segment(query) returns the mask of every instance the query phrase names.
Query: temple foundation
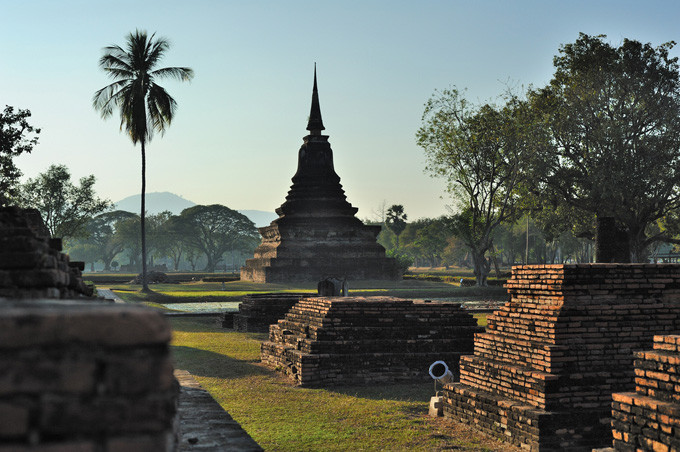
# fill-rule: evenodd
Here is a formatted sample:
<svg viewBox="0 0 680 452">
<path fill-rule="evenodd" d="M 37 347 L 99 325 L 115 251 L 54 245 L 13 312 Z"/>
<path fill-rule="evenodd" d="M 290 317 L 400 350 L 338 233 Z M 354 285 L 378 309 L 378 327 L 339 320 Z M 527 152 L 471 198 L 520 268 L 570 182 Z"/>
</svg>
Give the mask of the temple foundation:
<svg viewBox="0 0 680 452">
<path fill-rule="evenodd" d="M 571 265 L 533 265 L 513 268 L 512 276 L 507 285 L 512 300 L 487 319 L 487 332 L 475 334 L 474 355 L 460 357 L 460 383 L 446 385 L 444 392 L 444 416 L 472 424 L 489 433 L 531 450 L 584 450 L 611 445 L 611 398 L 613 392 L 632 391 L 635 387 L 633 352 L 650 348 L 655 334 L 667 334 L 680 331 L 680 264 L 577 264 Z"/>
</svg>

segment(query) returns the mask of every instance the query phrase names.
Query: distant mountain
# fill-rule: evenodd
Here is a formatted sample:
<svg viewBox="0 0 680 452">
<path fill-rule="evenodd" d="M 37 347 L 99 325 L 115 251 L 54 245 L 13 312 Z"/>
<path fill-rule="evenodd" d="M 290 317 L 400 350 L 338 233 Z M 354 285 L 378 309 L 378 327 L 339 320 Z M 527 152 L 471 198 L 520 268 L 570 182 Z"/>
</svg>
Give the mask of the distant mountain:
<svg viewBox="0 0 680 452">
<path fill-rule="evenodd" d="M 196 205 L 196 203 L 185 199 L 175 194 L 168 192 L 153 192 L 151 193 L 146 193 L 146 210 L 148 214 L 153 215 L 165 211 L 169 211 L 176 215 L 180 214 L 182 210 Z M 127 211 L 135 213 L 139 213 L 140 209 L 140 194 L 127 197 L 115 203 L 115 209 Z"/>
<path fill-rule="evenodd" d="M 165 211 L 169 211 L 178 216 L 184 209 L 197 205 L 196 203 L 169 192 L 154 192 L 146 194 L 146 209 L 148 214 L 153 215 Z M 273 212 L 254 210 L 239 210 L 239 212 L 245 215 L 259 227 L 267 226 L 279 216 Z M 114 204 L 116 209 L 135 213 L 139 213 L 140 207 L 140 194 L 130 196 L 119 201 Z"/>
</svg>

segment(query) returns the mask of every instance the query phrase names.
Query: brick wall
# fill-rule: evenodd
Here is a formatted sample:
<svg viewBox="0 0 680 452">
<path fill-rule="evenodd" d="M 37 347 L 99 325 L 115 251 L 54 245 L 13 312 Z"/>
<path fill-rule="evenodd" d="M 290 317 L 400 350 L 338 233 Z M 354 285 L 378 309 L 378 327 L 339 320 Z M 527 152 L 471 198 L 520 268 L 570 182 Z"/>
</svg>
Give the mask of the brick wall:
<svg viewBox="0 0 680 452">
<path fill-rule="evenodd" d="M 0 297 L 23 298 L 72 298 L 82 296 L 92 296 L 94 290 L 83 283 L 81 275 L 85 264 L 81 262 L 71 262 L 68 256 L 62 253 L 61 239 L 51 238 L 38 212 L 33 209 L 22 209 L 15 207 L 0 208 Z"/>
<path fill-rule="evenodd" d="M 488 318 L 487 332 L 476 334 L 473 355 L 460 358 L 460 383 L 445 386 L 444 412 L 446 416 L 474 424 L 495 435 L 534 450 L 578 450 L 610 444 L 611 392 L 633 389 L 634 385 L 633 352 L 651 347 L 653 335 L 680 331 L 680 266 L 672 264 L 585 264 L 581 265 L 533 265 L 514 268 L 507 287 L 512 300 Z"/>
<path fill-rule="evenodd" d="M 0 300 L 0 451 L 93 451 L 175 450 L 175 414 L 178 389 L 173 374 L 169 345 L 171 330 L 163 315 L 150 309 L 94 301 L 82 302 L 62 300 Z"/>
<path fill-rule="evenodd" d="M 226 313 L 224 319 L 223 326 L 234 329 L 241 332 L 269 332 L 269 326 L 277 323 L 278 320 L 283 318 L 290 308 L 302 298 L 311 296 L 307 293 L 265 293 L 263 294 L 252 294 L 244 296 L 240 305 L 238 313 Z"/>
<path fill-rule="evenodd" d="M 680 336 L 654 336 L 653 350 L 635 352 L 635 392 L 619 393 L 613 394 L 612 414 L 613 444 L 615 449 L 620 451 L 653 450 L 659 452 L 675 451 L 680 449 Z"/>
<path fill-rule="evenodd" d="M 416 301 L 385 297 L 337 297 L 333 298 L 311 297 L 299 301 L 277 324 L 270 327 L 269 341 L 263 342 L 261 348 L 261 362 L 290 376 L 296 383 L 306 386 L 320 386 L 338 384 L 371 384 L 420 378 L 429 380 L 428 371 L 430 364 L 437 360 L 443 360 L 455 371 L 460 355 L 472 352 L 472 335 L 480 330 L 475 319 L 457 304 Z"/>
</svg>

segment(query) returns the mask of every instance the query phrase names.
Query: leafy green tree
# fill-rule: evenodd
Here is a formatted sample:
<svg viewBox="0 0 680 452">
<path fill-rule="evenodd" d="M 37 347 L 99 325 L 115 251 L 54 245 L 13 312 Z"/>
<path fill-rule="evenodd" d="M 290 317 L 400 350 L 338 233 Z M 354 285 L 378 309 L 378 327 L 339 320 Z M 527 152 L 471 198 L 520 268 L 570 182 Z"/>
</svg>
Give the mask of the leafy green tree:
<svg viewBox="0 0 680 452">
<path fill-rule="evenodd" d="M 30 153 L 38 141 L 40 130 L 29 125 L 28 118 L 32 115 L 29 110 L 18 110 L 15 114 L 14 107 L 6 106 L 3 112 L 0 112 L 0 207 L 4 206 L 13 201 L 17 194 L 17 186 L 21 173 L 14 163 L 13 158 L 24 153 Z"/>
<path fill-rule="evenodd" d="M 105 271 L 110 270 L 115 257 L 124 250 L 126 245 L 121 235 L 116 233 L 118 226 L 122 221 L 137 217 L 137 215 L 126 211 L 117 210 L 100 214 L 91 219 L 85 226 L 85 237 L 72 244 L 68 243 L 69 254 L 73 254 L 75 247 L 91 247 L 94 253 L 95 261 L 103 261 Z"/>
<path fill-rule="evenodd" d="M 86 234 L 85 226 L 92 218 L 108 209 L 111 205 L 110 201 L 97 197 L 94 188 L 96 178 L 92 175 L 81 178 L 77 186 L 71 182 L 71 175 L 67 167 L 63 165 L 51 165 L 45 173 L 41 173 L 35 179 L 29 179 L 20 186 L 19 201 L 23 207 L 35 208 L 40 212 L 41 216 L 52 236 L 68 239 Z"/>
<path fill-rule="evenodd" d="M 94 272 L 95 270 L 94 266 L 97 261 L 100 260 L 100 253 L 96 246 L 90 243 L 77 241 L 77 242 L 69 244 L 68 251 L 69 256 L 72 261 L 81 261 L 86 263 L 90 263 L 90 271 Z"/>
<path fill-rule="evenodd" d="M 385 218 L 385 223 L 390 230 L 395 234 L 397 241 L 396 248 L 399 248 L 399 237 L 406 227 L 407 223 L 406 224 L 407 216 L 402 205 L 391 205 L 387 210 Z"/>
<path fill-rule="evenodd" d="M 442 253 L 443 264 L 448 268 L 449 266 L 468 267 L 469 265 L 468 258 L 469 252 L 463 241 L 457 237 L 450 235 L 447 240 L 447 244 Z"/>
<path fill-rule="evenodd" d="M 523 167 L 531 151 L 530 142 L 533 129 L 527 126 L 525 104 L 511 98 L 505 106 L 499 107 L 486 104 L 479 107 L 471 107 L 455 88 L 435 93 L 426 104 L 422 120 L 423 124 L 416 135 L 418 145 L 424 149 L 428 164 L 426 170 L 434 176 L 446 178 L 448 189 L 458 204 L 459 213 L 454 215 L 451 222 L 454 235 L 462 239 L 470 250 L 477 286 L 485 286 L 490 267 L 486 254 L 492 247 L 494 230 L 504 222 L 513 222 L 520 212 L 518 197 L 522 183 L 525 179 Z"/>
<path fill-rule="evenodd" d="M 107 46 L 99 62 L 100 67 L 115 81 L 96 92 L 93 98 L 93 107 L 100 112 L 103 118 L 111 117 L 115 108 L 119 108 L 122 130 L 123 126 L 135 145 L 139 142 L 141 147 L 142 169 L 141 204 L 140 219 L 143 291 L 149 291 L 146 275 L 147 257 L 145 227 L 146 143 L 150 141 L 154 132 L 164 133 L 174 117 L 176 106 L 176 102 L 163 87 L 157 84 L 155 80 L 169 77 L 182 81 L 189 81 L 193 76 L 193 70 L 186 67 L 172 67 L 156 68 L 169 47 L 169 41 L 163 38 L 154 39 L 155 35 L 148 36 L 146 32 L 137 30 L 127 36 L 126 49 L 116 45 Z"/>
<path fill-rule="evenodd" d="M 448 221 L 444 218 L 440 218 L 432 221 L 425 227 L 417 231 L 414 246 L 418 249 L 420 254 L 429 262 L 431 267 L 440 266 L 444 251 L 448 244 L 448 239 L 452 234 L 449 227 Z"/>
<path fill-rule="evenodd" d="M 183 255 L 186 251 L 188 246 L 186 234 L 190 232 L 183 228 L 183 224 L 180 220 L 178 216 L 172 215 L 170 211 L 165 211 L 153 216 L 149 219 L 151 224 L 151 228 L 150 241 L 156 257 L 167 257 L 171 259 L 173 263 L 173 269 L 177 271 Z"/>
<path fill-rule="evenodd" d="M 122 252 L 126 253 L 128 257 L 128 269 L 134 271 L 139 271 L 141 266 L 139 262 L 141 255 L 140 215 L 132 214 L 134 216 L 120 220 L 116 224 L 116 231 L 115 229 L 116 240 L 122 244 L 123 248 Z"/>
<path fill-rule="evenodd" d="M 544 126 L 549 138 L 543 142 L 536 165 L 536 191 L 554 207 L 563 203 L 597 218 L 612 217 L 627 236 L 631 262 L 640 262 L 644 257 L 644 249 L 654 242 L 668 237 L 661 232 L 654 233 L 648 228 L 669 212 L 680 207 L 680 80 L 677 58 L 670 58 L 669 53 L 675 43 L 669 42 L 657 47 L 626 38 L 618 48 L 604 41 L 605 36 L 590 36 L 581 33 L 576 42 L 562 46 L 554 60 L 555 74 L 547 87 L 530 91 L 528 96 L 536 114 L 535 119 Z"/>
<path fill-rule="evenodd" d="M 198 205 L 183 210 L 179 217 L 188 244 L 205 255 L 207 260 L 206 271 L 214 272 L 217 265 L 222 259 L 225 252 L 232 250 L 254 250 L 259 241 L 259 235 L 253 222 L 244 215 L 223 205 Z"/>
</svg>

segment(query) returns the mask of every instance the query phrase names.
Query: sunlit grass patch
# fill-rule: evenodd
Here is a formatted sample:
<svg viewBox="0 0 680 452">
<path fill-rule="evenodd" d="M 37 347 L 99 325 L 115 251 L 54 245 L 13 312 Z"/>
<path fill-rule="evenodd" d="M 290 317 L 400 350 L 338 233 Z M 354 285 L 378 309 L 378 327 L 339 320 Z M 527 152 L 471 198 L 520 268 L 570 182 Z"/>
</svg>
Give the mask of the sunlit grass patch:
<svg viewBox="0 0 680 452">
<path fill-rule="evenodd" d="M 260 341 L 266 339 L 266 334 L 242 333 L 221 329 L 206 320 L 173 319 L 173 350 L 177 367 L 191 372 L 196 378 L 246 431 L 266 450 L 287 451 L 311 450 L 330 451 L 363 450 L 426 451 L 439 450 L 502 451 L 519 450 L 478 433 L 465 425 L 426 416 L 429 400 L 433 393 L 432 380 L 403 384 L 380 384 L 322 389 L 306 389 L 292 386 L 290 382 L 277 373 L 259 364 Z"/>
</svg>

